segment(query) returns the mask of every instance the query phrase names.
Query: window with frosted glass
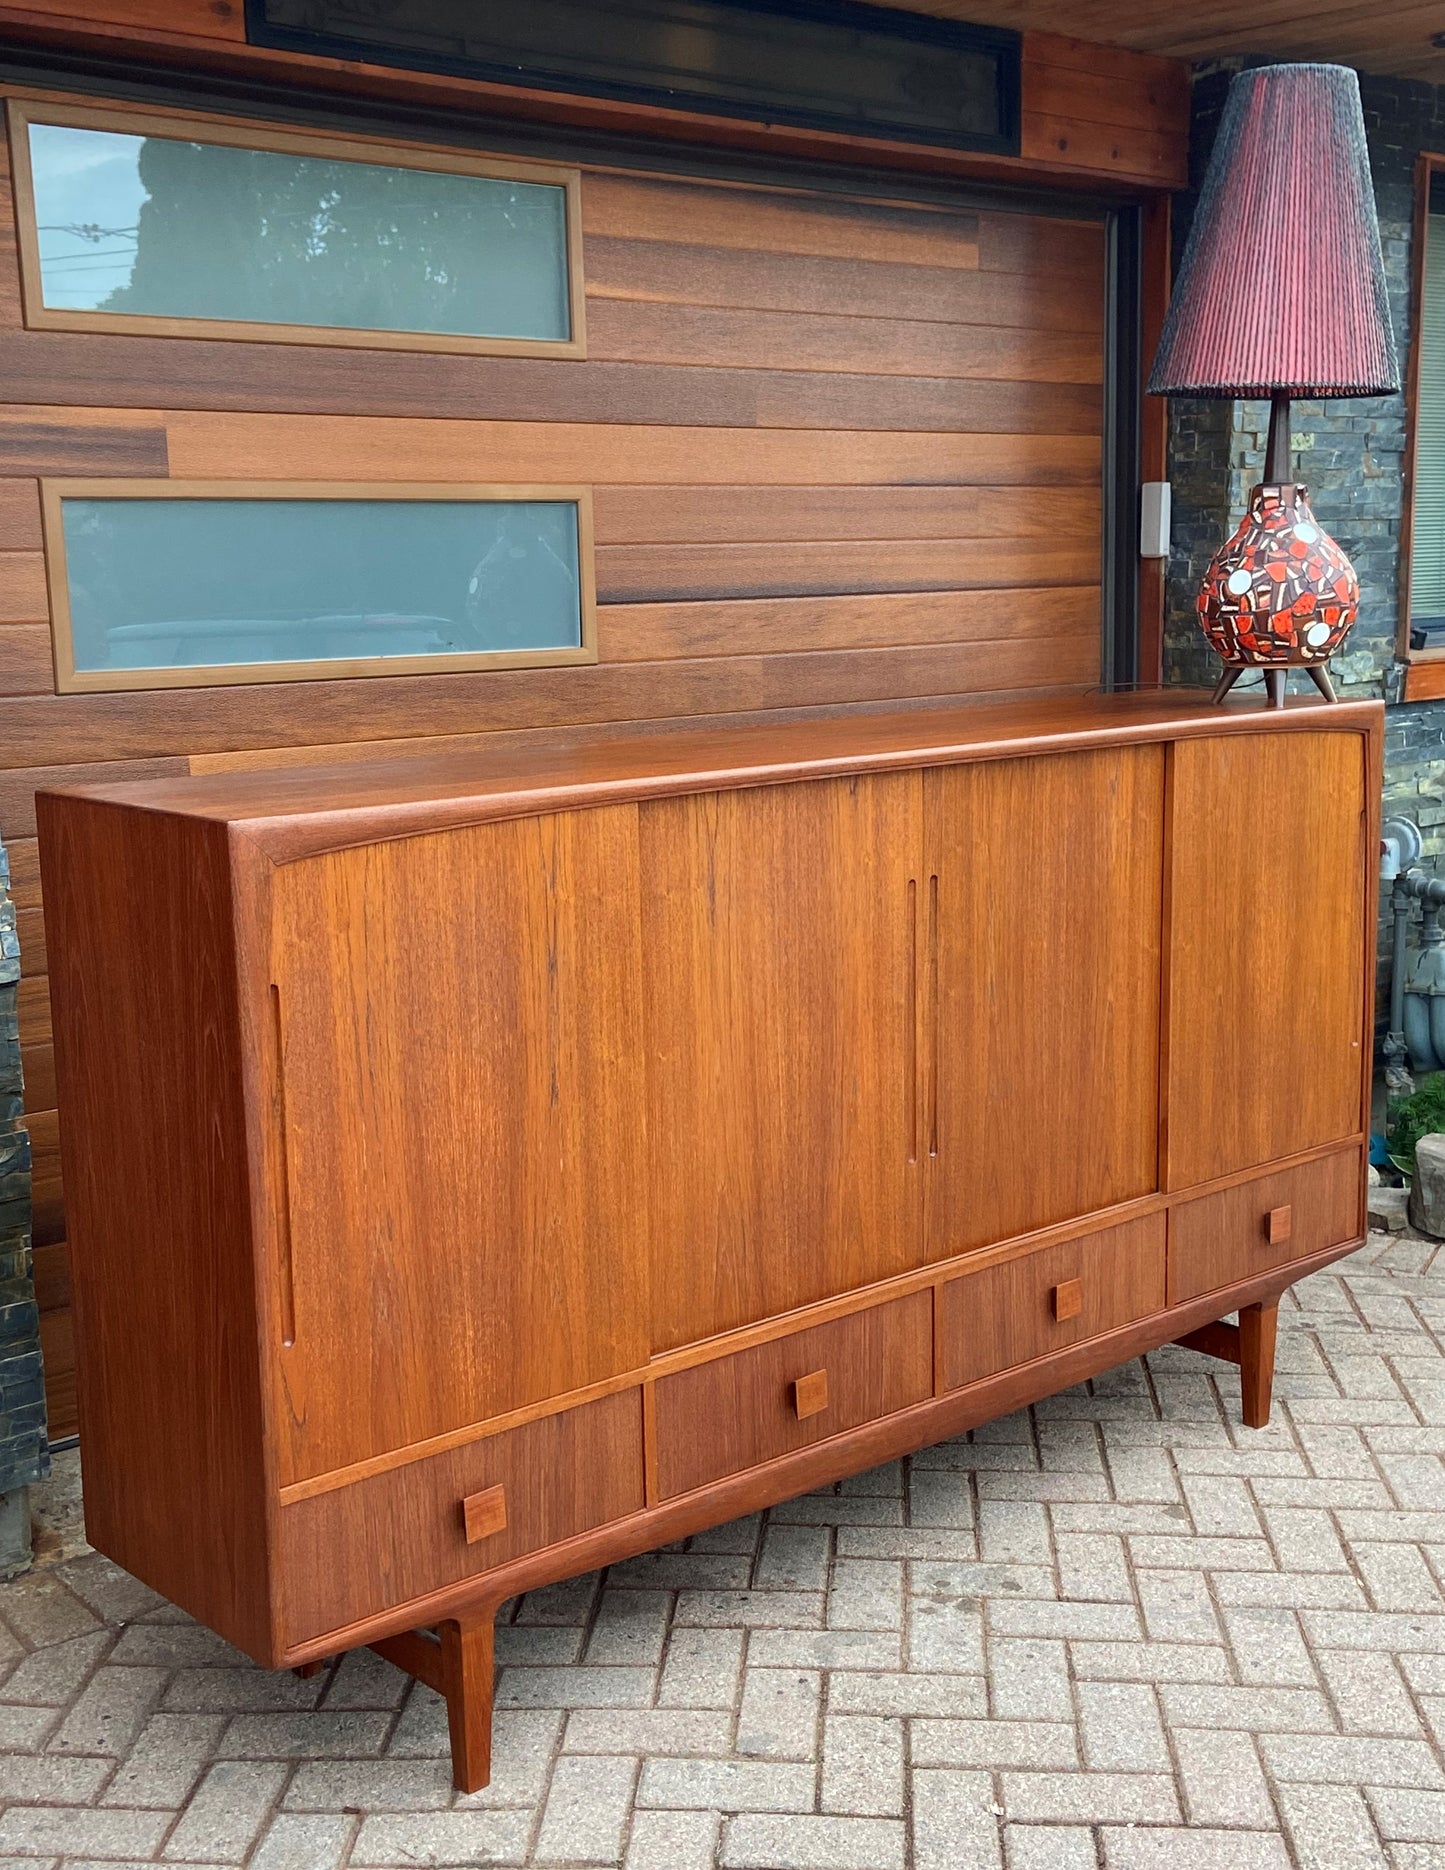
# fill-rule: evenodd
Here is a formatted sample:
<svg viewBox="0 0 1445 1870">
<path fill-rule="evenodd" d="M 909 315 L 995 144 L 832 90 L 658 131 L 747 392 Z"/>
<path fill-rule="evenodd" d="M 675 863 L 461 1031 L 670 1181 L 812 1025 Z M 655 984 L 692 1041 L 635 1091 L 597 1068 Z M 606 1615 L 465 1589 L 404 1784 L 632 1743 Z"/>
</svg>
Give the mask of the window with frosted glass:
<svg viewBox="0 0 1445 1870">
<path fill-rule="evenodd" d="M 28 157 L 27 305 L 33 321 L 189 320 L 243 328 L 228 335 L 329 334 L 333 341 L 452 341 L 466 347 L 571 345 L 576 338 L 568 237 L 570 192 L 565 172 L 545 170 L 548 180 L 478 172 L 475 166 L 397 164 L 337 155 L 334 142 L 271 148 L 129 129 L 123 117 L 85 123 L 36 120 L 16 107 Z"/>
<path fill-rule="evenodd" d="M 375 665 L 365 673 L 485 662 L 589 660 L 588 592 L 583 497 L 553 498 L 113 497 L 48 484 L 48 540 L 62 598 L 58 669 L 64 687 L 146 686 L 169 680 L 263 680 L 295 673 L 325 675 L 329 664 Z"/>
</svg>

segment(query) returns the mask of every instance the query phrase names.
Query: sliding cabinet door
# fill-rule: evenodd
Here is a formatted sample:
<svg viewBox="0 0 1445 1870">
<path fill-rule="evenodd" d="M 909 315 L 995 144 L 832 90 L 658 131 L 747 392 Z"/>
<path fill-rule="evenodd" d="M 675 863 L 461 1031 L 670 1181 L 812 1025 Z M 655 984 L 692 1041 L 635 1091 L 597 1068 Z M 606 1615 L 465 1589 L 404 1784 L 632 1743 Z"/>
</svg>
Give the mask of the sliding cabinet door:
<svg viewBox="0 0 1445 1870">
<path fill-rule="evenodd" d="M 285 867 L 277 875 L 273 958 L 288 1192 L 281 1237 L 283 1480 L 303 1478 L 521 1407 L 640 1365 L 648 1352 L 636 808 L 627 806 L 505 822 L 345 851 Z"/>
<path fill-rule="evenodd" d="M 648 1011 L 654 1348 L 662 1349 L 748 1323 L 905 1270 L 919 1261 L 919 1215 L 915 985 L 920 777 L 907 774 L 758 788 L 655 802 L 642 807 L 644 966 Z"/>
<path fill-rule="evenodd" d="M 928 987 L 924 998 L 929 1064 L 925 1112 L 926 1224 L 928 1257 L 941 1258 L 1143 1195 L 1156 1187 L 1163 781 L 1163 750 L 1145 747 L 992 762 L 935 770 L 926 777 Z"/>
<path fill-rule="evenodd" d="M 1358 1134 L 1363 1126 L 1363 1043 L 1367 908 L 1366 741 L 1356 732 L 1279 731 L 1184 740 L 1172 752 L 1166 1144 L 1168 1187 L 1175 1189 Z"/>
</svg>

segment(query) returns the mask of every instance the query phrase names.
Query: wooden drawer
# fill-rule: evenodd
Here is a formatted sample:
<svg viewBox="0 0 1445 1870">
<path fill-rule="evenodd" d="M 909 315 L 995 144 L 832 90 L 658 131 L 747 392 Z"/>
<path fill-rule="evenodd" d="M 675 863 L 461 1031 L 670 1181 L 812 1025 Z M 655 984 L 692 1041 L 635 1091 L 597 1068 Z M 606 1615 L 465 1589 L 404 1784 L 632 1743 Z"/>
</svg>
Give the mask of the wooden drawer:
<svg viewBox="0 0 1445 1870">
<path fill-rule="evenodd" d="M 1361 1234 L 1363 1173 L 1360 1149 L 1351 1148 L 1295 1168 L 1282 1170 L 1174 1207 L 1169 1216 L 1169 1303 L 1173 1304 L 1240 1282 L 1262 1272 L 1357 1238 Z"/>
<path fill-rule="evenodd" d="M 642 1509 L 644 1504 L 641 1391 L 630 1389 L 281 1508 L 279 1537 L 284 1633 L 288 1644 L 312 1638 Z"/>
<path fill-rule="evenodd" d="M 948 1282 L 940 1292 L 940 1362 L 943 1387 L 951 1389 L 1041 1357 L 1163 1309 L 1165 1302 L 1165 1216 L 1157 1214 L 994 1264 Z"/>
<path fill-rule="evenodd" d="M 659 1497 L 676 1496 L 927 1399 L 932 1393 L 932 1292 L 923 1291 L 660 1378 L 656 1387 Z"/>
</svg>

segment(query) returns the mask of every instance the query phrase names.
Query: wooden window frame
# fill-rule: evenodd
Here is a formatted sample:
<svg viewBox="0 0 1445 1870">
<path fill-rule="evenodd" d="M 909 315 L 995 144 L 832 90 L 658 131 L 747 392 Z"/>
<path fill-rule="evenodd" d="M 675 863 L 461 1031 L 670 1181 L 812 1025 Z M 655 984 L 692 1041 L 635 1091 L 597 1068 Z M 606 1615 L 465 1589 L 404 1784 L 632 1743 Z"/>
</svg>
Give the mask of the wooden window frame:
<svg viewBox="0 0 1445 1870">
<path fill-rule="evenodd" d="M 1418 700 L 1445 697 L 1445 650 L 1411 650 L 1410 643 L 1412 580 L 1411 555 L 1416 484 L 1419 391 L 1422 366 L 1422 330 L 1432 178 L 1445 174 L 1445 152 L 1421 152 L 1416 161 L 1411 263 L 1411 340 L 1405 380 L 1405 442 L 1403 456 L 1399 548 L 1397 566 L 1398 591 L 1397 658 L 1407 665 L 1401 699 Z"/>
<path fill-rule="evenodd" d="M 594 527 L 591 486 L 475 483 L 431 483 L 45 478 L 40 481 L 45 560 L 51 603 L 52 640 L 56 693 L 68 694 L 272 684 L 287 682 L 586 665 L 597 663 Z M 479 503 L 536 501 L 575 504 L 577 512 L 581 644 L 554 648 L 471 652 L 458 654 L 383 656 L 126 669 L 88 670 L 76 669 L 61 504 L 66 499 L 154 499 L 368 501 Z"/>
<path fill-rule="evenodd" d="M 11 96 L 6 101 L 23 315 L 26 328 L 481 355 L 585 358 L 586 346 L 580 170 L 573 166 L 504 159 L 415 144 L 250 125 L 209 114 L 165 114 L 113 105 L 80 105 Z M 76 310 L 45 305 L 28 130 L 31 123 L 166 138 L 263 151 L 557 187 L 563 190 L 570 336 L 566 339 L 518 338 Z"/>
</svg>

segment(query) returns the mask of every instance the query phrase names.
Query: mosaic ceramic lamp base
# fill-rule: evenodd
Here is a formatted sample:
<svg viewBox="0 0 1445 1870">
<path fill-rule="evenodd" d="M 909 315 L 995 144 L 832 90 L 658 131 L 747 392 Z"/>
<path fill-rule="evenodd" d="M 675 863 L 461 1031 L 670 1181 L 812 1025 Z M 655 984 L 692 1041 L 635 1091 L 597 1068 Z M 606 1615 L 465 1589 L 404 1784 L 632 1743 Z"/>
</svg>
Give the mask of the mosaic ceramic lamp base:
<svg viewBox="0 0 1445 1870">
<path fill-rule="evenodd" d="M 1350 561 L 1314 518 L 1303 485 L 1262 485 L 1255 489 L 1244 522 L 1210 563 L 1196 604 L 1204 636 L 1226 664 L 1213 698 L 1220 701 L 1242 674 L 1253 667 L 1263 669 L 1270 705 L 1282 707 L 1288 669 L 1303 668 L 1328 700 L 1336 700 L 1326 665 L 1356 621 L 1360 585 Z"/>
</svg>

